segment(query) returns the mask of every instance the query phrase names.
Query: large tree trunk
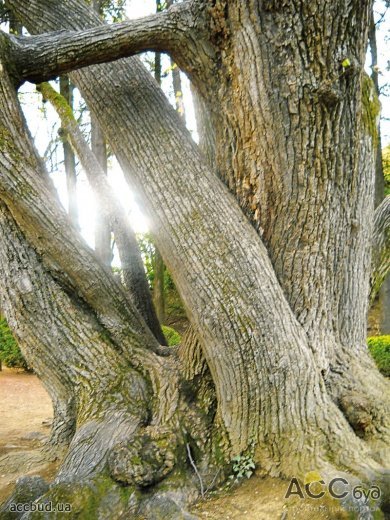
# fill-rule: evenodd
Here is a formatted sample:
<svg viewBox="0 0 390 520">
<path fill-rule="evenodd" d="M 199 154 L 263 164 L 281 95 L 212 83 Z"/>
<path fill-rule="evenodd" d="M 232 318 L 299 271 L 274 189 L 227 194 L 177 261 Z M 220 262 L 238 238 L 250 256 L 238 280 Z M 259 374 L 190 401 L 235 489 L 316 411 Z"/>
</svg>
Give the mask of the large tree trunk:
<svg viewBox="0 0 390 520">
<path fill-rule="evenodd" d="M 90 307 L 97 309 L 100 320 L 115 340 L 131 348 L 124 354 L 132 366 L 162 384 L 167 373 L 176 376 L 166 387 L 152 386 L 164 410 L 152 422 L 171 426 L 175 410 L 182 421 L 191 416 L 191 430 L 186 427 L 203 456 L 207 450 L 228 462 L 233 455 L 248 451 L 264 472 L 276 475 L 302 475 L 313 466 L 330 475 L 338 465 L 361 475 L 380 469 L 365 443 L 354 434 L 343 413 L 360 433 L 386 439 L 386 399 L 374 409 L 376 422 L 362 423 L 362 413 L 354 422 L 350 408 L 356 389 L 362 384 L 369 399 L 389 391 L 364 349 L 365 319 L 368 298 L 373 196 L 372 137 L 366 133 L 372 126 L 372 115 L 362 108 L 362 94 L 369 98 L 369 88 L 359 71 L 364 57 L 367 13 L 361 6 L 350 12 L 340 5 L 323 7 L 321 3 L 303 3 L 298 13 L 295 5 L 275 2 L 230 2 L 200 14 L 213 17 L 213 38 L 220 65 L 202 79 L 192 70 L 199 92 L 213 92 L 209 107 L 215 126 L 218 173 L 234 193 L 249 220 L 192 141 L 179 118 L 136 57 L 71 73 L 73 78 L 97 118 L 130 183 L 138 189 L 153 224 L 153 232 L 182 297 L 200 343 L 191 340 L 178 359 L 182 379 L 202 374 L 205 359 L 212 379 L 207 391 L 215 391 L 217 408 L 206 413 L 211 423 L 204 440 L 192 417 L 193 407 L 177 407 L 177 373 L 172 367 L 177 356 L 162 359 L 135 312 L 127 304 L 121 313 L 115 303 L 120 297 L 114 285 L 106 287 L 104 273 L 90 259 L 90 274 L 96 283 L 93 296 L 79 260 L 67 248 L 67 261 L 60 263 L 59 247 L 40 219 L 34 218 L 32 228 L 25 223 L 25 215 L 35 217 L 30 195 L 14 186 L 9 167 L 11 148 L 3 165 L 0 194 L 28 239 L 41 252 L 43 244 L 49 260 L 55 259 Z M 63 5 L 41 0 L 8 2 L 31 31 L 87 28 L 100 23 L 94 14 L 75 0 Z M 316 20 L 330 17 L 349 53 L 338 56 L 337 44 Z M 48 203 L 42 208 L 66 235 L 48 192 Z M 73 438 L 71 454 L 83 445 L 82 427 Z M 71 469 L 77 477 L 77 460 L 66 458 L 64 471 Z M 35 179 L 35 202 L 41 201 L 44 187 Z M 30 187 L 27 164 L 19 181 Z M 4 122 L 10 132 L 9 111 L 4 111 Z M 142 338 L 146 338 L 150 349 L 142 349 Z M 194 366 L 187 368 L 192 355 Z"/>
<path fill-rule="evenodd" d="M 370 249 L 374 212 L 373 202 L 375 151 L 379 108 L 374 101 L 370 81 L 362 72 L 365 54 L 370 7 L 369 3 L 350 12 L 339 5 L 311 2 L 298 11 L 293 3 L 283 8 L 277 2 L 253 3 L 229 2 L 226 13 L 216 9 L 212 15 L 221 25 L 221 52 L 223 66 L 219 68 L 219 83 L 225 87 L 215 90 L 218 99 L 211 98 L 209 107 L 214 116 L 217 139 L 217 170 L 237 199 L 264 241 L 276 274 L 294 314 L 304 329 L 317 363 L 337 403 L 349 410 L 347 403 L 354 395 L 367 397 L 375 424 L 352 424 L 362 434 L 383 431 L 386 414 L 380 395 L 387 395 L 385 383 L 369 358 L 365 340 L 370 268 Z M 328 32 L 328 25 L 316 21 L 334 19 L 346 50 L 341 52 L 333 32 Z M 352 15 L 356 23 L 349 24 Z"/>
</svg>

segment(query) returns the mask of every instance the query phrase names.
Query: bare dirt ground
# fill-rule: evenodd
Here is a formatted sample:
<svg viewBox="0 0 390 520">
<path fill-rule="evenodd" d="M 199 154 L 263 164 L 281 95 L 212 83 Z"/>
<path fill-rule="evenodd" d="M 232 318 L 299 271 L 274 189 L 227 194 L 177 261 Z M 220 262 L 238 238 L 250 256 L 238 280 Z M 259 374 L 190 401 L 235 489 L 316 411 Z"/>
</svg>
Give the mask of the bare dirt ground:
<svg viewBox="0 0 390 520">
<path fill-rule="evenodd" d="M 290 482 L 269 477 L 265 478 L 254 476 L 228 493 L 223 493 L 199 502 L 190 510 L 202 520 L 346 520 L 352 518 L 347 512 L 343 510 L 337 502 L 326 499 L 316 500 L 302 499 L 294 497 L 284 498 Z"/>
<path fill-rule="evenodd" d="M 17 478 L 21 476 L 39 474 L 49 481 L 53 480 L 57 468 L 56 464 L 46 460 L 41 450 L 43 444 L 49 433 L 52 414 L 51 400 L 36 375 L 4 368 L 0 374 L 0 504 L 9 496 Z M 253 477 L 228 492 L 218 492 L 200 501 L 191 508 L 192 513 L 202 520 L 341 520 L 351 518 L 337 503 L 321 500 L 299 499 L 295 497 L 284 499 L 289 482 L 278 479 Z M 384 517 L 379 514 L 378 519 Z"/>
<path fill-rule="evenodd" d="M 0 504 L 10 494 L 17 478 L 21 476 L 38 474 L 50 480 L 54 475 L 55 465 L 46 460 L 41 451 L 42 446 L 49 433 L 52 414 L 52 407 L 50 398 L 37 377 L 29 373 L 4 367 L 0 374 Z"/>
</svg>

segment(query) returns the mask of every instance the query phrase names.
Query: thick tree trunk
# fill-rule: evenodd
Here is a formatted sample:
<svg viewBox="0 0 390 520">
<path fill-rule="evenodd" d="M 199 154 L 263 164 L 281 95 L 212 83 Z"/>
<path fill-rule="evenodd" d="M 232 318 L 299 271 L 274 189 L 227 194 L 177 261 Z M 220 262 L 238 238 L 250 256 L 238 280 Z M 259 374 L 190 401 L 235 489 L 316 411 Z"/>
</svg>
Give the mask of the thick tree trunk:
<svg viewBox="0 0 390 520">
<path fill-rule="evenodd" d="M 209 109 L 213 115 L 216 132 L 217 170 L 237 199 L 264 241 L 277 276 L 292 310 L 305 331 L 312 350 L 337 403 L 346 398 L 346 392 L 368 395 L 377 429 L 382 430 L 386 412 L 378 396 L 388 394 L 385 383 L 371 362 L 365 345 L 373 207 L 374 153 L 377 137 L 378 106 L 373 102 L 370 82 L 363 74 L 367 30 L 371 3 L 349 12 L 344 7 L 316 2 L 303 5 L 301 11 L 293 4 L 282 6 L 275 2 L 259 3 L 228 2 L 225 12 L 217 9 L 212 13 L 213 19 L 220 24 L 222 65 L 219 69 L 219 84 L 223 85 L 209 101 Z M 346 50 L 341 52 L 333 32 L 327 30 L 328 25 L 317 22 L 331 18 L 335 20 Z M 246 58 L 252 55 L 256 66 Z M 364 366 L 365 370 L 355 370 L 358 365 Z M 350 16 L 354 17 L 355 23 L 350 25 Z"/>
<path fill-rule="evenodd" d="M 120 408 L 119 401 L 112 407 L 110 393 L 121 391 L 122 399 L 123 417 L 117 416 L 117 421 L 112 420 L 110 435 L 114 444 L 118 438 L 130 435 L 137 425 L 145 421 L 148 395 L 147 387 L 140 376 L 129 368 L 128 363 L 115 349 L 90 311 L 83 308 L 82 302 L 68 296 L 46 271 L 37 255 L 28 244 L 3 203 L 1 209 L 1 261 L 3 277 L 2 292 L 2 305 L 12 328 L 27 358 L 45 385 L 55 404 L 54 442 L 69 443 L 73 436 L 77 419 L 77 438 L 90 433 L 91 423 L 95 426 L 94 439 L 90 438 L 83 448 L 80 441 L 75 449 L 86 452 L 74 465 L 66 461 L 73 457 L 71 446 L 61 472 L 83 475 L 97 471 L 104 460 L 108 446 L 102 447 L 99 430 L 106 427 L 104 423 L 106 416 L 114 415 Z"/>
<path fill-rule="evenodd" d="M 107 65 L 94 66 L 72 74 L 116 154 L 129 181 L 143 195 L 144 207 L 151 217 L 155 237 L 181 295 L 201 345 L 189 341 L 187 349 L 198 365 L 187 373 L 199 376 L 204 357 L 210 370 L 217 406 L 208 440 L 211 451 L 222 453 L 228 461 L 235 453 L 250 452 L 263 471 L 278 475 L 302 474 L 314 466 L 329 475 L 337 465 L 362 475 L 381 468 L 373 461 L 367 445 L 354 434 L 343 413 L 353 422 L 346 391 L 363 383 L 369 397 L 387 391 L 384 380 L 375 371 L 363 347 L 367 300 L 373 183 L 370 136 L 361 139 L 364 124 L 372 129 L 372 116 L 361 109 L 361 92 L 370 97 L 360 70 L 364 54 L 366 9 L 360 5 L 350 12 L 316 3 L 304 3 L 297 13 L 295 4 L 283 3 L 283 13 L 278 2 L 221 2 L 208 12 L 214 19 L 213 43 L 222 45 L 220 67 L 209 74 L 220 83 L 209 105 L 216 130 L 218 174 L 223 177 L 262 236 L 262 241 L 231 195 L 204 160 L 181 121 L 136 57 Z M 139 369 L 145 364 L 147 373 L 169 373 L 171 358 L 162 359 L 138 345 L 147 336 L 131 307 L 118 314 L 116 290 L 104 286 L 105 274 L 91 262 L 99 304 L 107 293 L 109 307 L 118 322 L 103 321 L 115 341 L 119 338 L 131 349 L 125 357 Z M 41 0 L 8 0 L 30 30 L 74 29 L 99 23 L 94 14 L 75 0 L 64 5 Z M 51 244 L 44 226 L 36 217 L 31 232 L 21 213 L 34 216 L 31 199 L 16 188 L 5 161 L 0 194 L 35 248 L 43 240 L 47 256 L 60 262 L 55 239 Z M 77 259 L 71 255 L 60 265 L 91 307 L 96 307 Z M 175 411 L 177 378 L 167 389 L 153 385 L 165 410 L 153 422 L 168 425 Z M 386 435 L 386 403 L 374 409 L 378 419 L 369 433 Z M 324 31 L 329 16 L 349 54 L 339 54 L 338 43 Z M 39 200 L 44 189 L 36 180 L 34 197 Z M 61 222 L 49 199 L 52 222 Z M 366 379 L 376 388 L 367 388 L 361 377 L 366 369 Z M 101 305 L 99 316 L 107 316 L 106 306 Z M 74 446 L 84 439 L 76 433 Z M 180 408 L 183 417 L 192 407 Z M 212 79 L 204 78 L 209 90 Z"/>
<path fill-rule="evenodd" d="M 240 212 L 216 178 L 203 167 L 201 157 L 188 137 L 183 140 L 184 131 L 164 98 L 136 59 L 129 59 L 131 70 L 124 61 L 113 65 L 95 67 L 72 74 L 87 101 L 98 117 L 127 175 L 134 174 L 132 178 L 144 195 L 145 207 L 153 216 L 158 243 L 169 263 L 190 315 L 197 326 L 216 387 L 220 414 L 227 430 L 233 453 L 244 451 L 253 439 L 267 434 L 280 439 L 280 459 L 290 459 L 282 446 L 296 428 L 296 419 L 282 403 L 278 404 L 285 432 L 274 430 L 273 410 L 284 391 L 299 401 L 301 393 L 294 390 L 299 380 L 301 384 L 309 377 L 302 374 L 314 374 L 305 384 L 305 400 L 313 400 L 313 411 L 318 408 L 314 404 L 321 394 L 326 401 L 321 379 L 309 346 L 315 351 L 315 346 L 293 316 L 276 279 L 265 248 L 242 217 Z M 286 359 L 286 375 L 276 383 L 280 388 L 280 396 L 272 396 L 263 386 L 271 373 L 280 373 L 282 359 Z M 147 128 L 162 137 L 148 142 Z M 82 19 L 97 23 L 89 11 L 85 11 Z M 271 359 L 265 355 L 271 340 L 274 351 Z M 177 166 L 185 164 L 186 180 L 182 183 L 182 169 Z M 263 411 L 253 406 L 247 407 L 248 402 L 257 402 Z M 191 276 L 197 264 L 200 276 Z M 29 14 L 34 15 L 34 3 L 30 3 Z M 92 76 L 98 88 L 90 89 Z M 189 252 L 183 244 L 194 243 Z M 159 148 L 172 151 L 168 157 Z M 240 273 L 231 266 L 242 265 Z M 259 445 L 265 450 L 267 443 L 260 441 Z M 58 19 L 65 22 L 57 8 Z M 297 357 L 302 360 L 298 367 L 295 363 Z M 135 144 L 129 154 L 129 142 Z M 79 22 L 72 19 L 72 29 Z M 122 134 L 117 130 L 125 128 L 127 133 Z M 232 330 L 232 323 L 240 327 Z M 128 104 L 128 95 L 134 101 Z M 165 197 L 172 192 L 171 200 Z M 178 147 L 179 134 L 182 145 Z M 207 243 L 201 240 L 207 235 Z M 104 90 L 104 101 L 100 94 Z M 78 6 L 80 18 L 82 9 Z M 159 171 L 167 173 L 162 177 Z"/>
</svg>

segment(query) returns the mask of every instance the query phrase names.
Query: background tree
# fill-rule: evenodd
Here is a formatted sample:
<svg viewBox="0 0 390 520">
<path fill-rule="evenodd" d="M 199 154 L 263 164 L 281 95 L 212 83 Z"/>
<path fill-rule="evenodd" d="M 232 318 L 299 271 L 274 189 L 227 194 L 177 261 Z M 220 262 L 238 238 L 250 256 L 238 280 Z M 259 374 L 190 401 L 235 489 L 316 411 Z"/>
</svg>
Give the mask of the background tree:
<svg viewBox="0 0 390 520">
<path fill-rule="evenodd" d="M 162 332 L 154 307 L 140 252 L 135 234 L 131 227 L 126 214 L 117 199 L 107 179 L 107 171 L 102 168 L 97 158 L 83 136 L 73 115 L 71 106 L 67 104 L 67 100 L 47 83 L 39 85 L 38 89 L 42 94 L 44 99 L 50 101 L 60 118 L 65 138 L 70 146 L 75 150 L 86 174 L 91 187 L 95 194 L 100 212 L 103 219 L 113 231 L 118 249 L 124 283 L 130 294 L 130 298 L 152 332 L 161 345 L 166 345 L 166 341 Z M 99 258 L 101 259 L 100 253 L 96 251 Z"/>
<path fill-rule="evenodd" d="M 114 510 L 147 515 L 156 499 L 142 496 L 139 490 L 165 479 L 164 490 L 194 485 L 196 480 L 186 459 L 187 445 L 205 483 L 212 481 L 218 469 L 227 469 L 232 458 L 241 453 L 251 457 L 263 473 L 286 476 L 301 475 L 314 466 L 328 477 L 343 468 L 362 478 L 381 479 L 389 430 L 388 384 L 370 359 L 365 341 L 373 225 L 374 177 L 377 107 L 372 101 L 372 84 L 362 73 L 372 2 L 346 4 L 257 2 L 184 2 L 154 16 L 115 27 L 96 27 L 99 18 L 79 1 L 70 0 L 65 7 L 49 0 L 7 1 L 31 33 L 62 28 L 91 30 L 4 41 L 0 107 L 2 144 L 0 196 L 3 201 L 1 223 L 4 312 L 29 357 L 34 359 L 55 403 L 57 444 L 69 445 L 57 479 L 45 497 L 70 502 L 83 491 L 79 506 L 102 512 L 108 493 Z M 133 54 L 143 50 L 168 51 L 192 81 L 209 114 L 215 134 L 215 168 L 210 168 L 180 119 L 136 57 L 86 68 L 70 73 L 103 130 L 130 183 L 138 188 L 151 219 L 156 242 L 182 297 L 198 340 L 172 352 L 159 346 L 127 296 L 68 224 L 24 129 L 13 85 L 26 79 L 40 81 L 72 69 Z M 177 512 L 181 507 L 165 490 L 165 498 Z"/>
<path fill-rule="evenodd" d="M 77 229 L 79 225 L 78 220 L 77 184 L 76 165 L 75 156 L 70 144 L 67 139 L 66 134 L 64 134 L 62 127 L 60 130 L 62 136 L 63 142 L 64 165 L 67 185 L 68 205 L 68 211 L 71 222 Z M 60 93 L 73 110 L 73 87 L 67 76 L 60 76 Z"/>
<path fill-rule="evenodd" d="M 379 312 L 380 316 L 379 323 L 379 329 L 382 334 L 390 334 L 390 279 L 388 276 L 380 280 L 380 287 L 378 296 Z M 378 132 L 375 169 L 375 207 L 377 208 L 382 202 L 385 196 L 385 192 L 384 159 L 382 155 L 382 142 L 381 135 L 380 120 L 378 120 Z M 369 33 L 369 45 L 371 57 L 371 78 L 373 82 L 375 92 L 379 99 L 380 93 L 379 76 L 378 53 L 376 33 L 375 10 L 373 5 L 371 17 Z M 385 12 L 379 14 L 378 24 L 382 23 L 388 7 L 385 3 Z M 389 256 L 388 249 L 384 255 Z"/>
<path fill-rule="evenodd" d="M 163 259 L 160 252 L 157 247 L 155 247 L 154 254 L 154 266 L 153 289 L 153 297 L 156 310 L 160 323 L 165 323 L 166 319 L 165 284 L 165 272 L 166 270 Z M 183 96 L 179 69 L 172 59 L 170 59 L 170 64 L 171 68 L 173 93 L 175 101 L 176 109 L 185 123 L 185 110 L 183 100 Z M 161 53 L 155 53 L 154 76 L 159 86 L 161 87 L 162 71 L 162 58 Z M 157 13 L 162 11 L 164 7 L 160 0 L 156 0 L 156 11 Z M 168 8 L 174 3 L 170 1 L 166 3 L 165 7 Z"/>
</svg>

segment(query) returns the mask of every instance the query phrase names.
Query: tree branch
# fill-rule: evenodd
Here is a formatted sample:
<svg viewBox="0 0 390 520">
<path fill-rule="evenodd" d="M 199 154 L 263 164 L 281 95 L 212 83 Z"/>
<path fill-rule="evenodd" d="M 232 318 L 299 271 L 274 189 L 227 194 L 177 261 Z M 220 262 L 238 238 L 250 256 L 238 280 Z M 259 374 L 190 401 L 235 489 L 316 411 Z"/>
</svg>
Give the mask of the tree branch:
<svg viewBox="0 0 390 520">
<path fill-rule="evenodd" d="M 113 229 L 124 274 L 124 280 L 133 302 L 145 320 L 148 326 L 161 345 L 166 345 L 166 341 L 160 327 L 153 304 L 141 256 L 135 235 L 131 227 L 124 209 L 118 201 L 99 162 L 86 141 L 78 125 L 71 108 L 63 97 L 48 83 L 42 83 L 36 88 L 41 92 L 43 97 L 51 103 L 61 120 L 62 127 L 66 132 L 71 145 L 77 155 L 97 198 L 101 210 Z"/>
<path fill-rule="evenodd" d="M 372 253 L 372 265 L 371 284 L 370 301 L 372 302 L 377 294 L 382 284 L 390 270 L 390 196 L 387 195 L 375 211 L 374 220 L 373 246 Z"/>
<path fill-rule="evenodd" d="M 34 83 L 43 82 L 65 73 L 94 64 L 112 61 L 147 51 L 167 52 L 172 56 L 182 69 L 193 75 L 199 70 L 210 66 L 210 58 L 213 53 L 210 45 L 206 45 L 200 36 L 192 2 L 184 2 L 173 6 L 167 10 L 144 18 L 108 25 L 102 25 L 80 31 L 61 31 L 34 36 L 22 37 L 10 36 L 10 64 L 19 84 L 24 80 Z"/>
</svg>

